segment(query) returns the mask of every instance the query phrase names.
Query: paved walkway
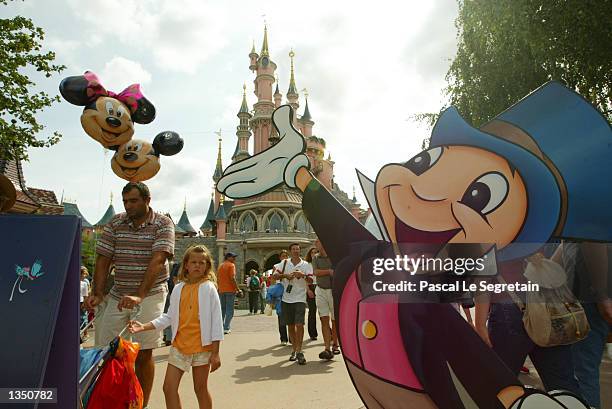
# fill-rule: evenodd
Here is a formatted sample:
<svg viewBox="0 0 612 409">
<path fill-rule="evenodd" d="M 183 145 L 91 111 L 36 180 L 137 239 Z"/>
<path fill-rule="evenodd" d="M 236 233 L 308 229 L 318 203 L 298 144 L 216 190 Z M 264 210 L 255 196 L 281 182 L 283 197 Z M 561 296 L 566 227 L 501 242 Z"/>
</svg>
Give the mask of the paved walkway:
<svg viewBox="0 0 612 409">
<path fill-rule="evenodd" d="M 221 347 L 222 366 L 218 371 L 210 375 L 209 384 L 212 392 L 215 409 L 226 409 L 243 408 L 250 406 L 274 409 L 356 409 L 364 407 L 354 389 L 340 356 L 329 362 L 321 362 L 317 356 L 323 348 L 321 332 L 318 341 L 305 341 L 304 349 L 307 365 L 301 366 L 287 360 L 291 351 L 291 346 L 284 347 L 279 344 L 276 316 L 269 317 L 264 315 L 250 316 L 243 311 L 238 311 L 232 323 L 233 329 L 232 333 L 227 335 Z M 155 349 L 156 375 L 149 409 L 166 409 L 162 388 L 167 362 L 169 347 Z M 612 409 L 612 359 L 607 355 L 601 368 L 603 409 Z M 193 389 L 193 382 L 190 374 L 185 374 L 181 383 L 180 394 L 184 409 L 198 409 L 197 403 Z M 520 375 L 521 381 L 528 385 L 541 387 L 541 383 L 534 369 L 528 361 L 527 366 L 531 368 L 531 375 Z"/>
</svg>

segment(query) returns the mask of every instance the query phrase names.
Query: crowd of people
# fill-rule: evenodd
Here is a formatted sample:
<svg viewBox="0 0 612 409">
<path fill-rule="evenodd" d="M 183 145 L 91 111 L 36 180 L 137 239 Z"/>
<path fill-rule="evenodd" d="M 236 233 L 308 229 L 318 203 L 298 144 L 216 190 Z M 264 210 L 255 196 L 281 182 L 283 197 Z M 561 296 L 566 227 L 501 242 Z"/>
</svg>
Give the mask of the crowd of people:
<svg viewBox="0 0 612 409">
<path fill-rule="evenodd" d="M 117 215 L 106 225 L 97 245 L 97 257 L 92 287 L 86 267 L 81 269 L 82 326 L 92 319 L 90 315 L 96 309 L 96 346 L 105 346 L 126 327 L 140 347 L 135 365 L 136 374 L 143 391 L 145 409 L 150 398 L 155 372 L 152 350 L 165 342 L 170 348 L 163 390 L 168 408 L 180 408 L 179 384 L 184 373 L 193 370 L 194 388 L 200 408 L 212 408 L 212 399 L 208 386 L 208 376 L 221 366 L 219 351 L 220 342 L 230 333 L 236 298 L 244 296 L 236 274 L 236 254 L 228 251 L 216 271 L 211 256 L 203 246 L 192 246 L 182 255 L 174 255 L 174 223 L 167 217 L 150 208 L 150 192 L 144 183 L 128 183 L 122 193 L 125 212 Z M 268 272 L 250 270 L 243 284 L 248 294 L 249 315 L 276 312 L 280 343 L 291 348 L 287 359 L 304 366 L 307 362 L 303 347 L 306 326 L 310 340 L 318 340 L 317 312 L 325 348 L 317 356 L 322 360 L 330 360 L 341 353 L 336 330 L 332 292 L 334 268 L 321 242 L 317 240 L 304 254 L 299 242 L 279 251 L 279 262 Z M 522 325 L 521 311 L 511 302 L 491 303 L 476 302 L 474 320 L 470 312 L 474 305 L 469 297 L 456 304 L 482 339 L 492 347 L 506 365 L 518 375 L 528 355 L 531 359 L 547 390 L 564 389 L 583 397 L 593 407 L 600 408 L 599 367 L 612 321 L 612 304 L 605 302 L 584 303 L 584 307 L 591 329 L 585 338 L 571 345 L 545 347 L 536 345 L 527 335 Z M 573 269 L 586 270 L 589 264 L 590 251 L 577 246 Z M 177 259 L 170 273 L 168 260 Z M 135 306 L 140 312 L 134 318 Z M 109 288 L 109 278 L 115 280 Z M 588 275 L 582 270 L 576 274 Z"/>
</svg>

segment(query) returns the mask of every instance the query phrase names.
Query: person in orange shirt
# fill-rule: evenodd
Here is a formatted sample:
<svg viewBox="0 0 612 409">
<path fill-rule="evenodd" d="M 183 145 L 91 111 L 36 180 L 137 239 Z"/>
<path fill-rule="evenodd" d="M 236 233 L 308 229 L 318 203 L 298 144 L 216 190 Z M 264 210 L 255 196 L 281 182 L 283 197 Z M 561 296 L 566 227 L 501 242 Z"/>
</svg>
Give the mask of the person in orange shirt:
<svg viewBox="0 0 612 409">
<path fill-rule="evenodd" d="M 231 333 L 231 322 L 234 315 L 234 303 L 236 295 L 242 295 L 242 292 L 239 288 L 236 279 L 236 271 L 235 262 L 237 254 L 231 252 L 226 253 L 224 262 L 219 266 L 218 273 L 219 294 L 221 302 L 221 306 L 223 322 L 224 334 Z"/>
<path fill-rule="evenodd" d="M 223 338 L 223 327 L 221 313 L 221 305 L 217 291 L 215 275 L 213 271 L 212 259 L 203 246 L 192 246 L 185 252 L 178 277 L 179 282 L 174 289 L 170 297 L 170 305 L 168 312 L 145 324 L 135 321 L 131 321 L 128 328 L 132 334 L 149 330 L 161 331 L 168 326 L 172 326 L 172 345 L 169 352 L 168 365 L 163 387 L 167 409 L 178 409 L 182 408 L 178 391 L 181 377 L 193 367 L 194 388 L 200 409 L 212 409 L 212 397 L 208 388 L 208 374 L 219 368 L 221 364 L 219 353 L 220 342 Z"/>
</svg>

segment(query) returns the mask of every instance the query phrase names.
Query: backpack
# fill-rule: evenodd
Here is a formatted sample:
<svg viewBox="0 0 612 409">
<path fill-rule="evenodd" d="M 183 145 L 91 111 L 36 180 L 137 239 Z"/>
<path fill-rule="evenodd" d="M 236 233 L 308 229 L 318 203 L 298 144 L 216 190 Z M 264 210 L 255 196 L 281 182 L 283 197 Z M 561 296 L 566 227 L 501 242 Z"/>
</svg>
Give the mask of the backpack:
<svg viewBox="0 0 612 409">
<path fill-rule="evenodd" d="M 523 312 L 523 322 L 526 332 L 535 344 L 544 347 L 572 344 L 587 337 L 590 327 L 584 310 L 567 285 L 567 273 L 561 266 L 550 260 L 542 258 L 538 258 L 529 261 L 524 274 L 526 278 L 532 282 L 537 283 L 540 287 L 539 291 L 526 293 L 526 304 L 513 292 L 509 290 L 509 294 L 515 303 Z M 498 279 L 503 282 L 503 278 L 499 275 Z"/>
<path fill-rule="evenodd" d="M 260 284 L 259 280 L 256 276 L 252 276 L 249 280 L 249 289 L 253 291 L 259 291 Z"/>
</svg>

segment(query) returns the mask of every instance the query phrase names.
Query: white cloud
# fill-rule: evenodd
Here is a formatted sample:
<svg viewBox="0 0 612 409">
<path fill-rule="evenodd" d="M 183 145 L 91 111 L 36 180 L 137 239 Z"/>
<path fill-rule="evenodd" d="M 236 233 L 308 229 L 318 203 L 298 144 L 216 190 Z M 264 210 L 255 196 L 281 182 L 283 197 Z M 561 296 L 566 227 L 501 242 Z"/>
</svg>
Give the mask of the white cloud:
<svg viewBox="0 0 612 409">
<path fill-rule="evenodd" d="M 105 64 L 101 72 L 96 74 L 98 74 L 102 83 L 108 89 L 118 92 L 127 86 L 134 83 L 145 84 L 150 83 L 152 76 L 148 71 L 144 69 L 140 63 L 120 56 L 115 56 Z"/>
<path fill-rule="evenodd" d="M 92 37 L 103 40 L 103 44 L 112 44 L 115 48 L 118 44 L 131 49 L 135 53 L 149 52 L 156 63 L 161 69 L 194 74 L 202 64 L 226 45 L 224 34 L 226 15 L 226 10 L 215 5 L 194 0 L 175 0 L 171 1 L 151 0 L 144 1 L 136 0 L 90 0 L 85 7 L 83 2 L 76 0 L 67 0 L 78 18 L 88 23 Z"/>
</svg>

